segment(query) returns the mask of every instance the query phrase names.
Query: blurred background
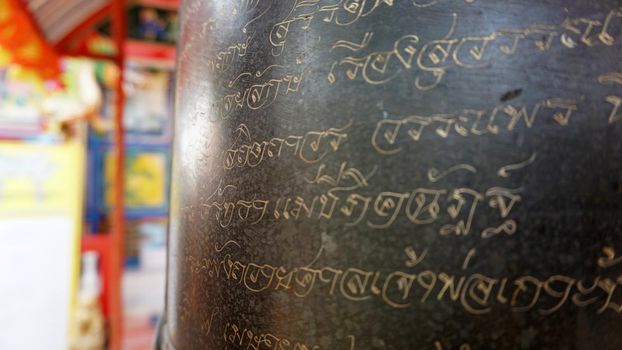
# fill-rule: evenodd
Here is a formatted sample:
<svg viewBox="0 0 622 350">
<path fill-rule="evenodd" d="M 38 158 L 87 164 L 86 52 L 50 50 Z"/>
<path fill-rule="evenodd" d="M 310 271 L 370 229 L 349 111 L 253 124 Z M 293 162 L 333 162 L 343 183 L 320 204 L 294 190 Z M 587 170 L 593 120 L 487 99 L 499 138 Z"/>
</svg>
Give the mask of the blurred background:
<svg viewBox="0 0 622 350">
<path fill-rule="evenodd" d="M 112 349 L 139 350 L 152 348 L 157 325 L 163 311 L 166 258 L 166 240 L 173 117 L 172 112 L 174 72 L 179 0 L 0 0 L 0 311 L 0 349 L 55 350 L 75 349 L 86 350 Z"/>
</svg>

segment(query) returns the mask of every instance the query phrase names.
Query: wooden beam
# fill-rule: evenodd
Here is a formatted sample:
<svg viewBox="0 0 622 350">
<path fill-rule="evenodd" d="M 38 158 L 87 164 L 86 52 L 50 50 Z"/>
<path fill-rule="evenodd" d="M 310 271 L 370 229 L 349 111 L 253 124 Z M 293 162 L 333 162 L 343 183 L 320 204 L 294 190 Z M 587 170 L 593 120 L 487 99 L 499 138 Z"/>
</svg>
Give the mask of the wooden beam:
<svg viewBox="0 0 622 350">
<path fill-rule="evenodd" d="M 73 48 L 71 44 L 80 43 L 85 40 L 89 33 L 91 33 L 95 25 L 103 21 L 106 17 L 111 15 L 112 4 L 106 4 L 92 14 L 81 23 L 69 32 L 54 45 L 56 50 L 66 55 L 72 55 Z"/>
<path fill-rule="evenodd" d="M 111 0 L 111 16 L 112 34 L 118 50 L 116 60 L 120 73 L 116 88 L 116 110 L 114 118 L 115 124 L 114 142 L 116 151 L 114 181 L 114 204 L 112 209 L 111 258 L 112 279 L 110 297 L 111 316 L 110 321 L 110 350 L 121 350 L 122 345 L 123 327 L 122 282 L 124 255 L 125 220 L 124 215 L 124 180 L 125 146 L 123 122 L 123 112 L 125 101 L 125 97 L 123 89 L 125 53 L 126 23 L 126 9 L 124 0 Z"/>
</svg>

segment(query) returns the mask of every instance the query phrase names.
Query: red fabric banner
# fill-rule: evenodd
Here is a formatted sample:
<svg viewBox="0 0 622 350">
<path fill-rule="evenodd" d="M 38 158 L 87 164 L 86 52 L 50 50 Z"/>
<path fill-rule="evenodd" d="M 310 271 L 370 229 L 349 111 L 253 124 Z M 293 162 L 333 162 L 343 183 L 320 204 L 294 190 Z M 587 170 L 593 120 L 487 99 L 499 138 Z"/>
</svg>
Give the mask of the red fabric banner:
<svg viewBox="0 0 622 350">
<path fill-rule="evenodd" d="M 56 79 L 60 74 L 60 57 L 54 49 L 41 35 L 34 21 L 23 5 L 17 0 L 0 0 L 0 50 L 5 50 L 8 54 L 10 62 L 21 66 L 25 68 L 35 70 L 44 79 Z"/>
</svg>

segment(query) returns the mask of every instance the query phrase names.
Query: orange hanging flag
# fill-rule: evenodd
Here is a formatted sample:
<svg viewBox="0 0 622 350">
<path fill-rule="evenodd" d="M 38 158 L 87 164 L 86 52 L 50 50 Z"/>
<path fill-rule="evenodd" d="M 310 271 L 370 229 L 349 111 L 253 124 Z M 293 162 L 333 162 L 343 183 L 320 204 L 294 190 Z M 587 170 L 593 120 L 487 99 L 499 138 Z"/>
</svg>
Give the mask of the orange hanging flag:
<svg viewBox="0 0 622 350">
<path fill-rule="evenodd" d="M 34 70 L 44 79 L 56 79 L 60 74 L 60 57 L 50 44 L 41 36 L 34 21 L 25 7 L 16 0 L 0 0 L 0 51 L 5 51 L 8 55 L 10 62 L 21 66 L 25 68 Z"/>
</svg>

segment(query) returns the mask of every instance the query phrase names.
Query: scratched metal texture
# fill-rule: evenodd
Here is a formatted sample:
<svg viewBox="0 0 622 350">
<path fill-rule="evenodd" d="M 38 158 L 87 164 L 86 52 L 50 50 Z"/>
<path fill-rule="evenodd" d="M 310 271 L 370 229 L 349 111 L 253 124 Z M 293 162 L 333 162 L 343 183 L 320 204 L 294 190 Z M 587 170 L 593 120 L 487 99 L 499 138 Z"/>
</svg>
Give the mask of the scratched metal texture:
<svg viewBox="0 0 622 350">
<path fill-rule="evenodd" d="M 294 349 L 297 343 L 316 349 L 622 349 L 622 316 L 616 309 L 622 301 L 622 289 L 608 295 L 595 292 L 593 302 L 579 307 L 572 299 L 578 283 L 616 286 L 622 266 L 614 263 L 621 252 L 622 121 L 610 116 L 622 91 L 619 75 L 609 73 L 621 72 L 622 17 L 612 14 L 621 4 L 619 0 L 395 1 L 188 0 L 182 2 L 182 28 L 178 51 L 175 140 L 169 243 L 166 317 L 162 332 L 166 349 Z M 498 280 L 482 314 L 475 314 L 447 294 L 438 300 L 441 281 L 423 303 L 424 290 L 416 280 L 405 301 L 398 292 L 387 298 L 403 303 L 398 306 L 387 303 L 382 291 L 367 287 L 360 300 L 344 297 L 340 283 L 331 294 L 328 284 L 316 281 L 313 289 L 302 298 L 286 288 L 251 291 L 241 280 L 225 275 L 235 261 L 291 269 L 300 267 L 350 269 L 383 273 L 382 278 L 394 271 L 462 276 L 484 275 Z M 353 226 L 337 206 L 332 218 L 277 218 L 271 208 L 258 224 L 236 219 L 224 224 L 216 217 L 218 202 L 261 199 L 312 198 L 332 188 L 325 183 L 311 183 L 323 164 L 323 174 L 335 175 L 343 163 L 365 175 L 367 184 L 354 192 L 373 198 L 367 217 Z M 441 199 L 438 220 L 429 224 L 413 224 L 404 213 L 404 202 L 398 216 L 385 228 L 371 227 L 391 220 L 373 210 L 379 192 L 407 193 L 418 189 L 470 189 L 482 193 L 495 186 L 518 191 L 520 199 L 504 219 L 486 197 L 479 203 L 467 233 L 441 235 L 441 226 L 460 221 L 447 213 L 451 197 Z M 258 166 L 224 167 L 226 151 L 232 146 L 347 126 L 345 139 L 315 163 L 310 150 L 304 161 L 289 148 L 278 157 L 264 158 Z M 527 107 L 529 114 L 538 102 L 544 107 L 530 127 L 521 119 L 508 131 L 509 116 L 499 111 L 496 132 L 459 134 L 454 124 L 445 136 L 439 123 L 427 126 L 417 141 L 407 132 L 414 124 L 402 125 L 395 139 L 382 121 L 446 115 L 466 110 L 485 110 Z M 497 292 L 501 279 L 531 276 L 543 282 L 556 274 L 574 281 L 565 303 L 548 316 L 545 311 L 560 301 L 549 294 L 562 293 L 568 284 L 551 282 L 549 292 L 541 290 L 537 305 L 522 311 L 536 288 L 528 285 L 512 308 L 511 300 L 500 302 Z M 298 88 L 286 93 L 287 81 L 281 81 L 277 98 L 256 109 L 248 108 L 248 99 L 260 106 L 262 95 L 247 97 L 244 106 L 227 111 L 223 97 L 287 75 L 303 77 Z M 408 53 L 401 43 L 415 50 L 409 66 L 393 55 L 385 71 L 367 66 L 366 74 L 340 62 L 347 57 L 360 58 L 373 53 L 393 50 L 398 39 L 412 35 L 398 44 L 402 57 Z M 436 53 L 437 64 L 429 54 L 417 61 L 427 42 L 468 37 L 479 38 L 445 61 L 441 50 Z M 512 55 L 501 52 L 500 45 L 510 43 L 510 29 L 528 30 Z M 481 231 L 511 219 L 517 231 L 482 238 Z M 334 46 L 340 39 L 360 44 L 366 33 L 372 33 L 365 48 Z M 434 183 L 429 179 L 430 168 L 440 172 L 460 166 Z M 563 100 L 572 113 L 566 124 L 562 120 L 567 109 L 545 109 Z M 274 31 L 287 18 L 298 18 L 278 37 Z M 224 261 L 218 274 L 208 272 L 209 261 Z M 469 46 L 496 32 L 485 49 Z M 408 251 L 425 256 L 416 266 L 410 266 Z M 598 21 L 591 33 L 581 40 L 588 21 Z M 233 58 L 221 53 L 242 42 Z M 598 35 L 609 15 L 608 35 Z M 326 8 L 337 3 L 336 20 Z M 357 292 L 357 285 L 345 282 L 344 289 Z M 574 22 L 579 33 L 563 25 Z M 232 337 L 234 325 L 239 328 L 239 338 Z M 334 192 L 346 198 L 346 190 Z"/>
</svg>

